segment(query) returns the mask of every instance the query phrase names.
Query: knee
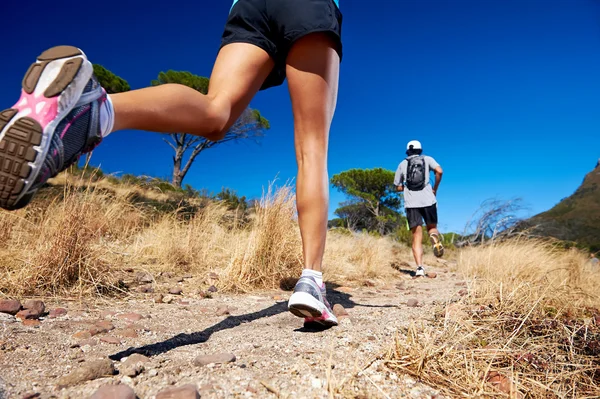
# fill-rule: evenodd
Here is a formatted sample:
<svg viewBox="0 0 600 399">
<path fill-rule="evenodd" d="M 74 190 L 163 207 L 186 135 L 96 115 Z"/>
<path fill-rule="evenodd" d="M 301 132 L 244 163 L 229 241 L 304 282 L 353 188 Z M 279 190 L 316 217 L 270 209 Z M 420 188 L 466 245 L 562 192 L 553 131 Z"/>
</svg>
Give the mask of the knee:
<svg viewBox="0 0 600 399">
<path fill-rule="evenodd" d="M 202 125 L 198 127 L 198 131 L 194 133 L 200 134 L 204 137 L 212 141 L 218 141 L 224 138 L 229 128 L 229 119 L 231 112 L 231 107 L 221 103 L 219 101 L 213 100 L 210 105 L 206 110 L 205 118 L 201 121 Z"/>
</svg>

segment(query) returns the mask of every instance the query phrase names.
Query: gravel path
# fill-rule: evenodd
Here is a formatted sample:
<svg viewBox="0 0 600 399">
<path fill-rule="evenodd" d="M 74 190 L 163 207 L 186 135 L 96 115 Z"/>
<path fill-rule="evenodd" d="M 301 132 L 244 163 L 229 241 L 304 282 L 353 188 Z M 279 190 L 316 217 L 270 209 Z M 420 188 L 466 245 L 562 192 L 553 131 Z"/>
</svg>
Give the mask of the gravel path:
<svg viewBox="0 0 600 399">
<path fill-rule="evenodd" d="M 438 277 L 414 279 L 401 269 L 391 281 L 370 281 L 348 287 L 330 286 L 328 292 L 330 303 L 341 304 L 350 316 L 342 318 L 340 326 L 323 331 L 304 330 L 302 320 L 286 312 L 286 302 L 291 292 L 278 291 L 239 295 L 213 293 L 211 298 L 203 298 L 193 289 L 201 284 L 194 278 L 183 279 L 173 276 L 153 284 L 154 293 L 134 294 L 127 301 L 95 302 L 86 303 L 62 300 L 46 300 L 46 311 L 61 307 L 66 309 L 66 314 L 24 323 L 7 314 L 0 314 L 0 398 L 22 398 L 38 392 L 40 398 L 88 398 L 101 386 L 120 382 L 131 387 L 140 399 L 153 398 L 160 390 L 194 383 L 203 398 L 401 398 L 440 398 L 436 391 L 405 376 L 390 373 L 378 359 L 411 322 L 427 322 L 432 319 L 435 309 L 455 297 L 462 283 L 457 276 L 442 265 L 427 269 Z M 116 371 L 113 376 L 93 376 L 93 370 L 66 377 L 76 369 L 99 368 L 94 361 L 109 358 Z M 161 301 L 157 293 L 182 288 L 182 295 L 169 295 Z"/>
</svg>

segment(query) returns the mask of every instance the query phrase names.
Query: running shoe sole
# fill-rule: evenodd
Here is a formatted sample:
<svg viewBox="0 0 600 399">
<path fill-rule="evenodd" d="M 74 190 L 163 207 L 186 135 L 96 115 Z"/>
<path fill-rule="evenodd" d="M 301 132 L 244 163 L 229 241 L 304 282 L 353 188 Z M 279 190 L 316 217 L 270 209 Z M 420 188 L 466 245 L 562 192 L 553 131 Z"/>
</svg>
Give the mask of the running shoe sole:
<svg viewBox="0 0 600 399">
<path fill-rule="evenodd" d="M 310 317 L 314 318 L 318 318 L 322 316 L 324 311 L 327 311 L 326 306 L 318 300 L 311 295 L 305 292 L 295 292 L 290 298 L 288 304 L 288 308 L 290 312 L 296 316 L 303 318 Z"/>
<path fill-rule="evenodd" d="M 23 79 L 21 97 L 13 107 L 0 112 L 0 207 L 9 210 L 19 209 L 27 205 L 33 196 L 34 192 L 29 192 L 31 187 L 38 177 L 48 153 L 56 128 L 64 117 L 75 107 L 93 73 L 93 67 L 81 50 L 71 46 L 57 46 L 44 51 L 29 68 Z"/>
<path fill-rule="evenodd" d="M 443 245 L 439 239 L 440 238 L 436 235 L 434 236 L 430 236 L 430 238 L 432 242 L 432 246 L 434 254 L 434 256 L 439 257 L 437 258 L 442 257 L 444 253 L 444 249 Z"/>
</svg>

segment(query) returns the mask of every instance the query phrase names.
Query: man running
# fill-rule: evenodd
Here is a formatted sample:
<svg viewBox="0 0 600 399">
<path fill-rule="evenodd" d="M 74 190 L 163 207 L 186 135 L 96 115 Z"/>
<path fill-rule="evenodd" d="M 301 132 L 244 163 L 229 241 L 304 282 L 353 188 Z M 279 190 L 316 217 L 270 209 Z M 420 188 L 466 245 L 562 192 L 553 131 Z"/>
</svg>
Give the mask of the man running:
<svg viewBox="0 0 600 399">
<path fill-rule="evenodd" d="M 439 164 L 430 156 L 422 155 L 422 147 L 420 141 L 412 140 L 407 145 L 407 158 L 400 163 L 396 172 L 394 182 L 398 190 L 404 192 L 404 201 L 409 227 L 412 233 L 412 249 L 417 268 L 415 275 L 419 277 L 425 276 L 423 264 L 423 247 L 422 243 L 423 235 L 422 226 L 424 221 L 429 234 L 435 257 L 441 257 L 444 251 L 437 225 L 438 219 L 436 194 L 442 178 L 443 171 Z M 430 170 L 435 172 L 435 183 L 432 189 L 430 182 Z"/>
<path fill-rule="evenodd" d="M 0 112 L 0 207 L 11 211 L 26 206 L 46 181 L 77 161 L 79 156 L 92 150 L 108 134 L 125 128 L 159 132 L 185 132 L 216 141 L 220 140 L 239 117 L 259 90 L 282 84 L 287 77 L 293 112 L 295 145 L 298 170 L 296 193 L 299 225 L 303 244 L 304 269 L 287 306 L 294 315 L 328 326 L 336 325 L 337 321 L 326 298 L 321 269 L 326 237 L 329 198 L 327 165 L 328 137 L 337 99 L 339 70 L 342 54 L 341 30 L 342 18 L 337 0 L 235 0 L 225 26 L 221 44 L 210 78 L 208 94 L 204 95 L 186 86 L 175 84 L 167 84 L 108 96 L 94 76 L 92 66 L 83 51 L 71 46 L 58 46 L 44 51 L 30 67 L 23 78 L 21 97 L 13 107 Z"/>
</svg>

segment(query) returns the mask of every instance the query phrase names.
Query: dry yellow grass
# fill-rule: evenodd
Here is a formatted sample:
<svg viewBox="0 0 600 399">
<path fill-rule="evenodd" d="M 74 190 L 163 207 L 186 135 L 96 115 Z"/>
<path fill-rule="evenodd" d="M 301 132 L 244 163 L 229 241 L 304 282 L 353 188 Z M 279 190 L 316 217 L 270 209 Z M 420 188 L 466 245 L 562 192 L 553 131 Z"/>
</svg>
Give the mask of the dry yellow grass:
<svg viewBox="0 0 600 399">
<path fill-rule="evenodd" d="M 302 247 L 296 219 L 295 198 L 291 187 L 287 185 L 276 189 L 271 185 L 246 223 L 239 223 L 238 212 L 229 211 L 224 204 L 216 201 L 191 199 L 177 209 L 178 199 L 170 193 L 161 193 L 126 184 L 115 185 L 105 180 L 89 181 L 67 173 L 53 180 L 53 187 L 25 209 L 13 212 L 0 211 L 0 295 L 75 295 L 104 294 L 116 289 L 119 272 L 126 268 L 142 268 L 158 274 L 162 271 L 204 273 L 214 271 L 220 274 L 219 289 L 242 292 L 258 289 L 280 288 L 281 282 L 299 276 L 302 268 Z M 394 258 L 392 241 L 365 235 L 345 235 L 329 233 L 325 260 L 327 279 L 338 282 L 383 276 L 394 271 L 388 266 Z"/>
<path fill-rule="evenodd" d="M 485 397 L 573 398 L 598 397 L 600 389 L 600 275 L 592 270 L 584 255 L 576 250 L 565 251 L 545 242 L 516 240 L 499 244 L 466 249 L 461 252 L 457 268 L 470 282 L 467 295 L 459 302 L 446 306 L 433 326 L 412 326 L 406 333 L 406 338 L 399 339 L 388 355 L 388 365 L 403 372 L 407 372 L 438 388 L 449 396 Z"/>
</svg>

